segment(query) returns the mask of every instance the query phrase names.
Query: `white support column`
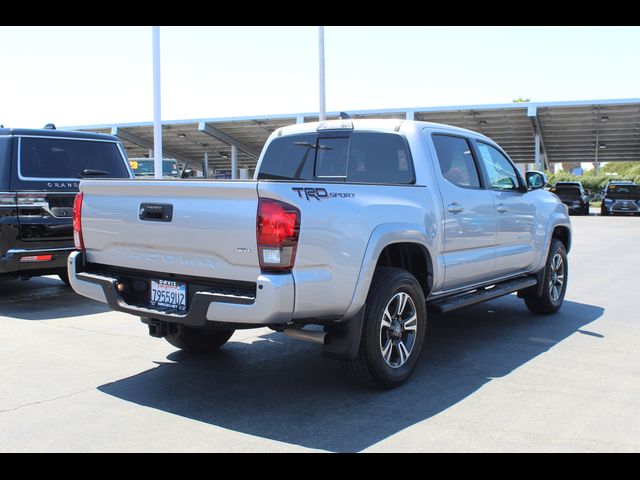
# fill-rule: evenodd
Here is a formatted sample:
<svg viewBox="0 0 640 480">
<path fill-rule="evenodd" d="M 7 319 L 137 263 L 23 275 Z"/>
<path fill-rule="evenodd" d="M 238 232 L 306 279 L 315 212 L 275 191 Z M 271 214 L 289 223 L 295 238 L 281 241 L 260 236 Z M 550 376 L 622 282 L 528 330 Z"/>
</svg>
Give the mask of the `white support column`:
<svg viewBox="0 0 640 480">
<path fill-rule="evenodd" d="M 406 114 L 406 120 L 414 120 L 414 111 L 407 111 Z"/>
<path fill-rule="evenodd" d="M 539 171 L 543 169 L 539 166 L 541 165 L 540 158 L 540 137 L 538 133 L 536 131 L 535 138 L 535 146 L 534 155 L 535 169 Z"/>
<path fill-rule="evenodd" d="M 306 118 L 302 115 L 298 115 L 296 118 L 296 123 L 299 124 L 303 124 L 304 122 L 304 118 Z"/>
<path fill-rule="evenodd" d="M 599 163 L 598 159 L 599 143 L 599 127 L 596 131 L 596 135 L 595 156 L 595 160 L 594 165 L 595 171 L 595 175 L 599 175 Z M 598 117 L 599 119 L 599 114 Z"/>
<path fill-rule="evenodd" d="M 159 26 L 152 26 L 153 62 L 153 85 L 154 107 L 154 147 L 153 149 L 155 154 L 154 159 L 154 177 L 161 180 L 163 176 L 162 159 L 162 140 L 161 117 L 161 100 L 160 69 L 160 35 Z"/>
<path fill-rule="evenodd" d="M 238 172 L 237 163 L 237 153 L 238 149 L 235 145 L 231 145 L 231 178 L 233 179 L 237 179 Z"/>
<path fill-rule="evenodd" d="M 208 178 L 208 172 L 209 168 L 208 161 L 208 152 L 205 152 L 204 155 L 203 170 L 203 174 L 204 178 Z"/>
<path fill-rule="evenodd" d="M 326 118 L 325 89 L 325 68 L 324 45 L 324 26 L 318 26 L 319 38 L 319 104 L 319 120 L 323 122 Z"/>
</svg>

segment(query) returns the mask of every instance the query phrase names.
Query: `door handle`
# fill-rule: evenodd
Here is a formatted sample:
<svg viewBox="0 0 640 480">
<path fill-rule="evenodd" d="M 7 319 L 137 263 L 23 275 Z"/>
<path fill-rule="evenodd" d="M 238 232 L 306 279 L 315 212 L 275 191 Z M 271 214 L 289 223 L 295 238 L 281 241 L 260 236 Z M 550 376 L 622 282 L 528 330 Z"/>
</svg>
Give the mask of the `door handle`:
<svg viewBox="0 0 640 480">
<path fill-rule="evenodd" d="M 500 213 L 504 213 L 508 211 L 508 208 L 506 207 L 502 204 L 498 204 L 497 207 L 497 211 Z"/>
<path fill-rule="evenodd" d="M 455 214 L 455 213 L 459 213 L 463 211 L 464 210 L 464 206 L 462 205 L 460 205 L 455 202 L 447 206 L 448 211 Z"/>
<path fill-rule="evenodd" d="M 167 204 L 159 204 L 141 203 L 139 210 L 139 219 L 145 221 L 172 222 L 173 205 Z"/>
</svg>

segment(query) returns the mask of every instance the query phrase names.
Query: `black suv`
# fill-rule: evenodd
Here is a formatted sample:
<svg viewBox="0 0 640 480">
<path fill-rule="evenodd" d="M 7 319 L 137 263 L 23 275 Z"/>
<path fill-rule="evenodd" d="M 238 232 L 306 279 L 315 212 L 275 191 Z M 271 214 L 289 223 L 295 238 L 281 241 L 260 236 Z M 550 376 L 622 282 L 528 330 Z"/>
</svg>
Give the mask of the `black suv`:
<svg viewBox="0 0 640 480">
<path fill-rule="evenodd" d="M 56 274 L 67 283 L 66 262 L 69 253 L 74 249 L 72 219 L 73 204 L 80 180 L 89 176 L 105 178 L 133 178 L 124 149 L 118 138 L 102 134 L 54 130 L 53 126 L 41 130 L 0 128 L 0 279 L 6 277 L 18 277 L 27 278 L 32 276 Z"/>
<path fill-rule="evenodd" d="M 640 185 L 636 184 L 631 181 L 610 181 L 607 185 L 603 192 L 603 196 L 601 206 L 601 215 L 622 214 L 633 214 L 640 215 Z"/>
<path fill-rule="evenodd" d="M 558 182 L 549 190 L 553 193 L 556 194 L 567 207 L 570 214 L 589 215 L 589 197 L 587 193 L 580 182 Z"/>
</svg>

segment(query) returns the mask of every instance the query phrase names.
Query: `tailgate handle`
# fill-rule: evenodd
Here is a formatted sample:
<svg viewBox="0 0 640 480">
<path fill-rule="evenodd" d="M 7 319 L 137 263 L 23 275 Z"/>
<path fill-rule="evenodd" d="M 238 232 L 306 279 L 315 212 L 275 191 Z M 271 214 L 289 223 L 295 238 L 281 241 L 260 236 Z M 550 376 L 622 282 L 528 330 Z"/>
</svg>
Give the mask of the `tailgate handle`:
<svg viewBox="0 0 640 480">
<path fill-rule="evenodd" d="M 139 219 L 145 221 L 172 222 L 173 205 L 169 204 L 161 204 L 141 203 L 139 211 Z"/>
</svg>

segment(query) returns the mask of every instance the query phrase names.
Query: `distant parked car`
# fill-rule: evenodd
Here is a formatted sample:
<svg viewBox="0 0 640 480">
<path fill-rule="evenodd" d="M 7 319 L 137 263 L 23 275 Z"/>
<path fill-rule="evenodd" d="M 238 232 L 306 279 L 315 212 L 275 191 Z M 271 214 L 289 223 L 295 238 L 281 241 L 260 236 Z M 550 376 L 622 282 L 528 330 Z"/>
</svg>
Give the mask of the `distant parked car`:
<svg viewBox="0 0 640 480">
<path fill-rule="evenodd" d="M 142 158 L 144 159 L 130 159 L 129 163 L 136 177 L 154 177 L 154 159 Z M 179 169 L 177 161 L 173 160 L 163 160 L 163 177 L 169 179 L 179 177 Z"/>
<path fill-rule="evenodd" d="M 0 279 L 7 277 L 28 278 L 32 276 L 58 274 L 63 281 L 68 282 L 66 264 L 69 253 L 74 250 L 72 216 L 74 200 L 81 178 L 132 178 L 124 150 L 118 138 L 101 134 L 56 130 L 53 124 L 44 129 L 20 129 L 0 128 Z"/>
<path fill-rule="evenodd" d="M 568 208 L 570 214 L 585 215 L 589 215 L 589 197 L 588 193 L 582 186 L 581 182 L 557 182 L 549 191 L 557 195 Z"/>
<path fill-rule="evenodd" d="M 610 181 L 607 185 L 604 191 L 601 206 L 601 215 L 605 216 L 615 214 L 631 214 L 640 215 L 640 185 L 634 183 L 630 181 Z"/>
</svg>

